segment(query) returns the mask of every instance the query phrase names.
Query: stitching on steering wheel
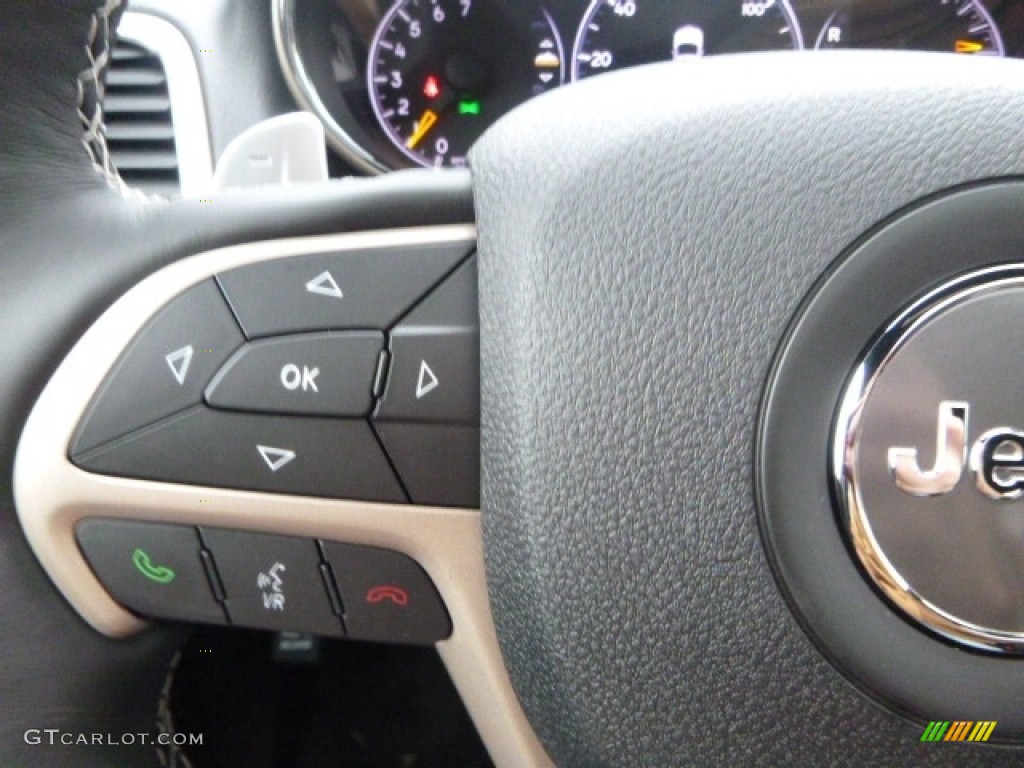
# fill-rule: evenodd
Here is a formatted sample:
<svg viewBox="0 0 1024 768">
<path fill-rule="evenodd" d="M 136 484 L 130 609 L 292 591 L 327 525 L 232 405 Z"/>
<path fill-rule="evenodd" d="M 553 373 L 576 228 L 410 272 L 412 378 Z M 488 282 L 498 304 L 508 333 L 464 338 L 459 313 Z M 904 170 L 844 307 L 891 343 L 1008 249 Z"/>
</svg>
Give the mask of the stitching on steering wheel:
<svg viewBox="0 0 1024 768">
<path fill-rule="evenodd" d="M 104 4 L 94 14 L 90 27 L 85 48 L 89 64 L 77 77 L 78 104 L 77 109 L 83 128 L 82 142 L 96 170 L 108 183 L 111 187 L 123 193 L 129 191 L 112 163 L 104 134 L 102 105 L 103 93 L 102 72 L 109 62 L 112 37 L 110 18 L 123 4 L 124 0 L 105 0 Z"/>
<path fill-rule="evenodd" d="M 172 737 L 177 733 L 173 720 L 173 715 L 170 704 L 170 695 L 176 672 L 182 656 L 180 648 L 171 660 L 159 699 L 157 713 L 156 724 L 157 732 Z M 192 768 L 192 764 L 180 745 L 176 744 L 174 738 L 167 738 L 168 744 L 157 745 L 157 753 L 160 765 L 166 768 Z"/>
</svg>

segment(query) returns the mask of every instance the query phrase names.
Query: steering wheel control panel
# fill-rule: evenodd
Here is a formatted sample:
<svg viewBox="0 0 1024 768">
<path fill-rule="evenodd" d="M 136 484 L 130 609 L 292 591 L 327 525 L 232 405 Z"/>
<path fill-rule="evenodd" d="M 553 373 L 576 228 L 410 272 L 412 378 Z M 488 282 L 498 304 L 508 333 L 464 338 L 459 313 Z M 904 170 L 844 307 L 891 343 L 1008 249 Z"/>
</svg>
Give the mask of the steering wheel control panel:
<svg viewBox="0 0 1024 768">
<path fill-rule="evenodd" d="M 78 467 L 102 474 L 187 484 L 372 501 L 477 507 L 479 495 L 479 354 L 475 259 L 465 243 L 317 255 L 264 262 L 229 270 L 195 285 L 166 304 L 137 334 L 95 395 L 72 440 L 70 455 Z"/>
<path fill-rule="evenodd" d="M 115 599 L 128 609 L 147 616 L 199 622 L 410 644 L 431 644 L 451 635 L 451 621 L 430 579 L 412 559 L 390 550 L 300 538 L 203 527 L 88 518 L 76 525 L 77 541 L 94 572 Z"/>
<path fill-rule="evenodd" d="M 479 507 L 479 345 L 475 225 L 457 223 L 361 231 L 243 243 L 205 251 L 167 265 L 130 288 L 85 329 L 41 391 L 21 433 L 14 468 L 14 493 L 20 524 L 38 560 L 72 608 L 94 629 L 111 638 L 127 638 L 145 629 L 149 619 L 310 634 L 382 643 L 433 644 L 464 699 L 483 686 L 488 692 L 477 726 L 494 755 L 542 755 L 507 678 L 490 610 Z"/>
</svg>

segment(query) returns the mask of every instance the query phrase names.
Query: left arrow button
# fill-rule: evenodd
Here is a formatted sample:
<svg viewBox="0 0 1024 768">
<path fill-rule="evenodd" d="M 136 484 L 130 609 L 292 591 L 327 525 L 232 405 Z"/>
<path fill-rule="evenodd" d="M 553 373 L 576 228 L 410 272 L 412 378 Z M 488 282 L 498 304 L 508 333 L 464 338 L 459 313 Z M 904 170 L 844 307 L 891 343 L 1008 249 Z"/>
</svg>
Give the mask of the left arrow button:
<svg viewBox="0 0 1024 768">
<path fill-rule="evenodd" d="M 142 328 L 117 361 L 91 402 L 72 440 L 71 455 L 75 457 L 124 435 L 202 402 L 203 388 L 244 340 L 241 331 L 214 281 L 206 280 L 169 302 Z"/>
<path fill-rule="evenodd" d="M 167 355 L 165 358 L 175 379 L 179 385 L 184 386 L 188 373 L 189 368 L 194 352 L 192 345 L 188 345 L 178 350 Z"/>
</svg>

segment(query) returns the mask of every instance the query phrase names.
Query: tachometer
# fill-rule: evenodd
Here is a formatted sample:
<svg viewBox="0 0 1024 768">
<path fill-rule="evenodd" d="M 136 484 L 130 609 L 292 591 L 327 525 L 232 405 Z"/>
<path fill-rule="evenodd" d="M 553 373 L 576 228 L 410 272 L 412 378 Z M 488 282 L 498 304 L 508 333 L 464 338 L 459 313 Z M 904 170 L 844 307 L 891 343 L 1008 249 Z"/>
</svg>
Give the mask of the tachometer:
<svg viewBox="0 0 1024 768">
<path fill-rule="evenodd" d="M 516 105 L 564 82 L 564 63 L 561 43 L 551 20 L 534 0 L 498 2 L 491 0 L 398 0 L 380 23 L 369 52 L 368 81 L 373 110 L 389 139 L 410 159 L 421 166 L 464 166 L 468 149 L 485 128 Z"/>
<path fill-rule="evenodd" d="M 982 3 L 977 0 L 901 0 L 897 2 L 873 3 L 863 2 L 835 11 L 828 19 L 817 36 L 815 47 L 820 49 L 841 48 L 912 49 L 975 55 L 1004 55 L 1004 46 L 999 29 Z"/>
<path fill-rule="evenodd" d="M 788 0 L 637 0 L 592 0 L 577 33 L 574 49 L 572 75 L 575 80 L 617 69 L 664 60 L 680 60 L 712 54 L 764 50 L 801 49 L 803 45 L 800 27 Z"/>
</svg>

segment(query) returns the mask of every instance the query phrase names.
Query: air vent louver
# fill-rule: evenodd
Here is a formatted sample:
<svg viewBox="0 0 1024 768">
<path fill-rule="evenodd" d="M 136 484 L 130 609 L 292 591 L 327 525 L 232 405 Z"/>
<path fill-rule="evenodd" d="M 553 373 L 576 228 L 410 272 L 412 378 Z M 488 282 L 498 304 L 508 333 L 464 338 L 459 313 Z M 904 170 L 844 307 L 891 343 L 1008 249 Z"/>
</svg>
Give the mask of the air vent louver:
<svg viewBox="0 0 1024 768">
<path fill-rule="evenodd" d="M 122 40 L 115 44 L 110 65 L 106 75 L 106 89 L 103 102 L 107 142 L 114 165 L 127 185 L 150 193 L 171 197 L 180 195 L 179 174 L 170 101 L 164 69 L 158 56 L 140 45 Z"/>
</svg>

